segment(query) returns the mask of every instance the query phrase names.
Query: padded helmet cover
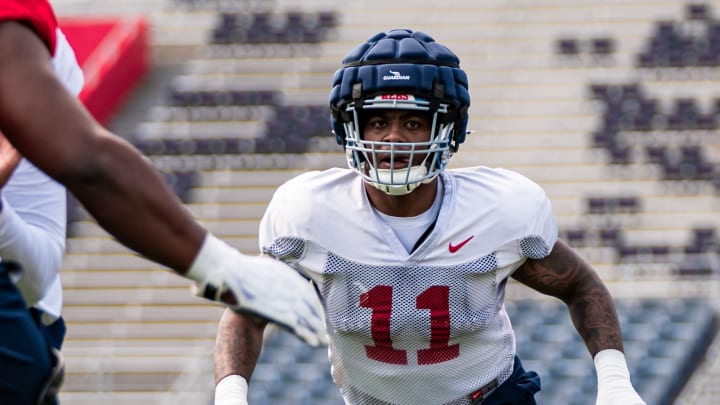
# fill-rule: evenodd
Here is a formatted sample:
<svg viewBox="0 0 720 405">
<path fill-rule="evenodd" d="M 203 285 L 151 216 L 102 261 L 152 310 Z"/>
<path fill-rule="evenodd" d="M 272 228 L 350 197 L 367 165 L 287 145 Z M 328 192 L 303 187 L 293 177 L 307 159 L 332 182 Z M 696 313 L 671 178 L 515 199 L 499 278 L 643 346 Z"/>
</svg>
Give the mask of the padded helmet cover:
<svg viewBox="0 0 720 405">
<path fill-rule="evenodd" d="M 446 122 L 453 121 L 455 125 L 453 137 L 454 149 L 465 140 L 468 119 L 467 110 L 470 104 L 467 75 L 460 67 L 458 57 L 446 47 L 438 43 L 429 35 L 407 29 L 395 29 L 384 33 L 378 33 L 351 51 L 342 61 L 343 66 L 335 72 L 329 102 L 332 111 L 331 122 L 338 144 L 345 146 L 346 134 L 342 123 L 352 119 L 345 109 L 349 103 L 373 97 L 379 94 L 396 93 L 408 93 L 429 100 L 435 108 L 441 103 L 449 104 L 448 114 L 443 118 Z"/>
</svg>

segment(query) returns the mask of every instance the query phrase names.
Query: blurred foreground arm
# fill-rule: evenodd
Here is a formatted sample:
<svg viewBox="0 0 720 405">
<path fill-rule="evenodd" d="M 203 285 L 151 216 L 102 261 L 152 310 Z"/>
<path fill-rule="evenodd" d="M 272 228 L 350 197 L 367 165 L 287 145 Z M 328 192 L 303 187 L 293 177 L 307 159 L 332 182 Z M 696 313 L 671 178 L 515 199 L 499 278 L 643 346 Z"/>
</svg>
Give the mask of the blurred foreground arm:
<svg viewBox="0 0 720 405">
<path fill-rule="evenodd" d="M 645 403 L 636 392 L 632 385 L 624 356 L 620 324 L 611 295 L 593 268 L 579 256 L 562 240 L 558 240 L 549 255 L 542 259 L 529 259 L 513 274 L 513 278 L 542 293 L 561 299 L 568 307 L 572 321 L 594 360 L 598 376 L 598 390 L 597 405 L 644 405 Z"/>
<path fill-rule="evenodd" d="M 302 277 L 288 267 L 272 259 L 246 256 L 215 238 L 194 220 L 152 165 L 131 145 L 103 128 L 65 88 L 55 75 L 47 47 L 31 29 L 17 21 L 2 21 L 0 25 L 0 130 L 21 154 L 72 192 L 102 227 L 127 247 L 198 282 L 198 295 L 225 303 L 237 311 L 247 311 L 273 322 L 278 322 L 312 344 L 326 341 L 322 307 L 315 292 Z"/>
<path fill-rule="evenodd" d="M 0 130 L 20 153 L 47 174 L 67 187 L 105 229 L 125 245 L 151 259 L 182 273 L 188 269 L 206 232 L 182 206 L 156 170 L 130 144 L 108 132 L 94 120 L 76 98 L 69 93 L 55 76 L 47 48 L 32 30 L 17 22 L 1 22 L 0 27 Z"/>
</svg>

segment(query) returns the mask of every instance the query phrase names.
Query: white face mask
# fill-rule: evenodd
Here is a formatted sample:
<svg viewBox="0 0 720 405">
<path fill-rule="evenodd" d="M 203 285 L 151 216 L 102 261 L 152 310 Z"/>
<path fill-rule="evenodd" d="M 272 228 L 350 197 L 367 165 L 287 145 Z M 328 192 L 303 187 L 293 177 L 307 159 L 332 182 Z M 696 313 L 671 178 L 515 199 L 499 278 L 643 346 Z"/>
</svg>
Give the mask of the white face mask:
<svg viewBox="0 0 720 405">
<path fill-rule="evenodd" d="M 359 114 L 354 102 L 347 106 L 347 111 L 352 113 L 353 120 L 344 122 L 345 133 L 348 134 L 346 141 L 346 158 L 349 167 L 361 175 L 366 182 L 390 195 L 396 196 L 410 193 L 421 184 L 429 183 L 444 170 L 453 152 L 450 138 L 454 127 L 454 123 L 442 124 L 438 122 L 438 115 L 447 113 L 447 104 L 441 104 L 436 111 L 432 112 L 431 136 L 429 141 L 401 143 L 362 140 Z M 430 111 L 430 102 L 410 95 L 394 95 L 390 97 L 383 95 L 363 101 L 362 110 L 379 109 L 390 109 L 424 111 Z M 380 155 L 387 156 L 389 153 L 391 161 L 401 158 L 414 163 L 416 155 L 425 155 L 420 165 L 394 169 L 379 169 L 376 157 Z"/>
</svg>

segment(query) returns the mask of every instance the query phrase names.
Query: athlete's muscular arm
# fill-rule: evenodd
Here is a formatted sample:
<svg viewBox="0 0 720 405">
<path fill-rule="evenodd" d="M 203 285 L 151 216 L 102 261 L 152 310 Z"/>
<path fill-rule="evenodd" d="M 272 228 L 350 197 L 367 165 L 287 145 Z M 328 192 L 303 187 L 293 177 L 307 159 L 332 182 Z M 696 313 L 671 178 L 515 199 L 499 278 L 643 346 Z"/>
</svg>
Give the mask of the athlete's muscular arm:
<svg viewBox="0 0 720 405">
<path fill-rule="evenodd" d="M 592 267 L 578 255 L 563 241 L 558 240 L 549 256 L 539 260 L 529 259 L 511 276 L 524 284 L 542 293 L 556 297 L 565 302 L 569 309 L 571 319 L 593 357 L 601 350 L 612 349 L 623 350 L 620 324 L 612 298 L 606 287 Z"/>
<path fill-rule="evenodd" d="M 66 186 L 106 230 L 127 246 L 151 259 L 183 273 L 188 269 L 207 232 L 187 212 L 154 168 L 131 145 L 102 128 L 63 86 L 54 74 L 48 49 L 33 31 L 17 21 L 0 22 L 0 130 L 20 153 L 46 173 Z"/>
</svg>

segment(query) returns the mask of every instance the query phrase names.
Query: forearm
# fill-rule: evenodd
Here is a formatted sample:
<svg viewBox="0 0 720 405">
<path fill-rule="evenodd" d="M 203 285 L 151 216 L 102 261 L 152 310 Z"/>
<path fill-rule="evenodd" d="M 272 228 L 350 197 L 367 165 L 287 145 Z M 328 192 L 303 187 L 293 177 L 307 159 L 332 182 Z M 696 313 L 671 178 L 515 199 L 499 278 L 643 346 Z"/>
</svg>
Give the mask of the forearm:
<svg viewBox="0 0 720 405">
<path fill-rule="evenodd" d="M 35 32 L 18 21 L 0 22 L 0 130 L 17 151 L 44 172 L 62 184 L 74 194 L 101 226 L 125 246 L 196 281 L 197 293 L 205 298 L 228 305 L 236 310 L 245 310 L 286 327 L 311 345 L 327 342 L 321 301 L 305 279 L 286 265 L 273 259 L 247 256 L 211 235 L 194 219 L 168 186 L 155 168 L 130 144 L 101 127 L 77 99 L 70 94 L 56 76 L 48 49 Z"/>
<path fill-rule="evenodd" d="M 95 149 L 105 151 L 102 156 L 96 157 L 82 172 L 70 174 L 60 179 L 78 199 L 101 226 L 125 245 L 150 259 L 165 265 L 181 273 L 185 273 L 196 254 L 201 244 L 206 231 L 191 216 L 152 165 L 144 158 L 133 150 L 131 145 L 116 137 L 105 136 L 96 140 L 101 144 Z"/>
<path fill-rule="evenodd" d="M 593 357 L 599 352 L 606 349 L 615 349 L 623 352 L 623 346 L 620 323 L 617 314 L 616 309 L 611 296 L 607 289 L 593 271 L 593 277 L 589 277 L 575 293 L 564 299 L 568 307 L 573 324 L 585 343 L 590 353 Z"/>
<path fill-rule="evenodd" d="M 220 321 L 217 336 L 214 356 L 215 368 L 215 384 L 228 375 L 239 375 L 249 381 L 258 359 L 262 348 L 264 330 L 266 324 L 258 321 L 254 318 L 226 309 Z"/>
<path fill-rule="evenodd" d="M 529 259 L 512 275 L 515 279 L 540 292 L 561 299 L 568 306 L 571 319 L 592 356 L 603 349 L 612 349 L 623 350 L 620 325 L 612 298 L 607 289 L 593 268 L 570 248 L 564 241 L 558 240 L 549 256 L 536 260 Z"/>
<path fill-rule="evenodd" d="M 128 143 L 103 129 L 57 79 L 46 48 L 36 35 L 26 27 L 16 22 L 2 22 L 0 26 L 0 121 L 0 130 L 19 152 L 43 171 L 67 187 L 96 219 L 99 224 L 122 243 L 150 259 L 183 273 L 187 270 L 201 245 L 206 230 L 195 222 L 150 163 Z"/>
</svg>

